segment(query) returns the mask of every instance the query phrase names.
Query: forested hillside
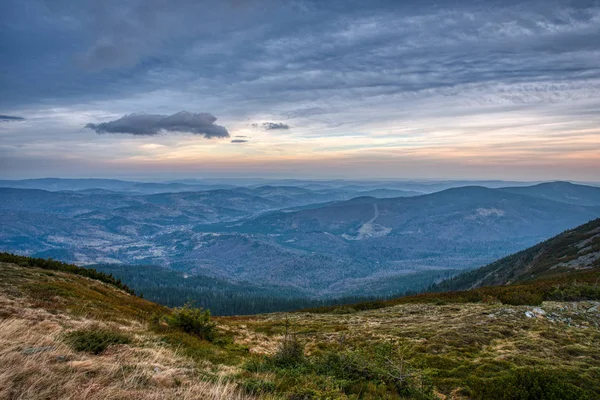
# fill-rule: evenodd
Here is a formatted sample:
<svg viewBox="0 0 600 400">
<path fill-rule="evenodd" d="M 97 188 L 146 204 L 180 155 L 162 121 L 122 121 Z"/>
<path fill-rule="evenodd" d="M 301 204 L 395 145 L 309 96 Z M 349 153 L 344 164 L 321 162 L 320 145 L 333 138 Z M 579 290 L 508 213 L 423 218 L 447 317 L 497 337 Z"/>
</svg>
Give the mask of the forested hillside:
<svg viewBox="0 0 600 400">
<path fill-rule="evenodd" d="M 460 275 L 435 286 L 433 290 L 461 290 L 493 285 L 503 285 L 565 275 L 578 271 L 584 271 L 600 268 L 600 219 L 596 219 L 574 229 L 570 230 L 530 248 L 499 260 L 486 266 Z"/>
<path fill-rule="evenodd" d="M 243 315 L 283 311 L 292 311 L 305 308 L 346 304 L 375 299 L 375 296 L 346 296 L 321 299 L 311 298 L 304 295 L 302 291 L 284 287 L 261 286 L 256 283 L 248 282 L 230 282 L 209 276 L 199 275 L 190 275 L 156 266 L 136 265 L 104 265 L 100 264 L 89 266 L 95 270 L 109 274 L 128 284 L 138 294 L 151 301 L 171 307 L 178 307 L 188 303 L 198 307 L 209 308 L 214 315 Z M 429 281 L 434 283 L 435 277 L 431 277 Z M 401 295 L 405 292 L 400 292 L 396 295 Z"/>
</svg>

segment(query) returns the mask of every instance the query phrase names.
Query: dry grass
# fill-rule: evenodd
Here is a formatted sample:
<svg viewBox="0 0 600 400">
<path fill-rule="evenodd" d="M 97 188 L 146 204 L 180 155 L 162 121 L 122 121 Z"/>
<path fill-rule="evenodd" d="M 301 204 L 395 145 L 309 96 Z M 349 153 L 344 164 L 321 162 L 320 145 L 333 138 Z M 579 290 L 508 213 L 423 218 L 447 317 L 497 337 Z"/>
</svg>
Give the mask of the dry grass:
<svg viewBox="0 0 600 400">
<path fill-rule="evenodd" d="M 352 381 L 325 374 L 318 368 L 324 355 L 339 352 L 364 353 L 382 344 L 406 348 L 406 361 L 417 371 L 430 379 L 437 398 L 466 399 L 479 388 L 516 370 L 530 367 L 550 370 L 562 379 L 595 394 L 600 393 L 600 311 L 598 302 L 546 302 L 541 306 L 547 313 L 530 319 L 525 313 L 534 311 L 532 306 L 511 306 L 498 303 L 406 304 L 349 313 L 280 313 L 252 316 L 215 318 L 223 343 L 211 343 L 180 331 L 164 332 L 149 323 L 152 314 L 167 309 L 84 277 L 0 263 L 0 399 L 249 399 L 236 386 L 265 398 L 278 395 L 297 398 L 363 399 L 402 398 L 375 381 Z M 67 344 L 66 333 L 95 328 L 122 333 L 129 338 L 129 344 L 112 345 L 99 355 L 75 351 Z M 270 368 L 266 360 L 278 350 L 289 322 L 289 330 L 306 344 L 306 363 L 293 368 Z"/>
<path fill-rule="evenodd" d="M 63 314 L 54 315 L 43 310 L 26 307 L 15 307 L 14 301 L 0 295 L 0 304 L 5 312 L 18 311 L 15 315 L 0 319 L 0 365 L 4 366 L 0 371 L 0 398 L 5 399 L 200 399 L 250 399 L 238 391 L 235 385 L 224 379 L 207 380 L 207 375 L 192 362 L 169 348 L 160 345 L 140 324 L 125 327 L 134 338 L 133 345 L 118 345 L 110 347 L 102 354 L 97 356 L 73 351 L 63 341 L 64 332 L 96 325 L 98 321 L 74 318 Z M 103 323 L 103 327 L 111 327 L 111 323 Z"/>
<path fill-rule="evenodd" d="M 420 304 L 409 304 L 348 314 L 281 313 L 242 317 L 221 318 L 220 323 L 226 325 L 248 347 L 268 354 L 277 347 L 282 339 L 286 320 L 290 322 L 293 331 L 305 342 L 308 355 L 339 348 L 368 348 L 377 343 L 408 343 L 414 351 L 411 360 L 430 375 L 438 393 L 454 398 L 463 384 L 473 377 L 485 379 L 499 377 L 511 368 L 531 367 L 536 368 L 547 368 L 565 375 L 570 382 L 600 393 L 600 370 L 599 366 L 600 350 L 597 345 L 600 338 L 600 313 L 597 302 L 546 302 L 541 306 L 547 315 L 529 318 L 525 315 L 535 307 L 476 303 L 444 305 Z"/>
</svg>

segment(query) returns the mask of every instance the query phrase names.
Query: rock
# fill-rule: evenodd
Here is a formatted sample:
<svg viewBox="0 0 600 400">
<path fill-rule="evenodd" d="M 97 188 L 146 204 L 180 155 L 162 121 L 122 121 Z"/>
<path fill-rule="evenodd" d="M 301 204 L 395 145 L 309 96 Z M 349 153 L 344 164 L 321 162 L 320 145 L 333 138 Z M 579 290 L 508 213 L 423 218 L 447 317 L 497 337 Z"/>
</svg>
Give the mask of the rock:
<svg viewBox="0 0 600 400">
<path fill-rule="evenodd" d="M 599 306 L 597 305 L 595 306 L 594 306 L 588 309 L 587 312 L 591 313 L 596 312 L 600 311 L 599 310 Z"/>
<path fill-rule="evenodd" d="M 547 313 L 541 308 L 537 307 L 532 310 L 533 312 L 534 313 L 538 315 L 544 315 Z"/>
<path fill-rule="evenodd" d="M 526 311 L 525 314 L 526 317 L 529 318 L 535 318 L 536 315 L 532 312 L 530 311 Z"/>
</svg>

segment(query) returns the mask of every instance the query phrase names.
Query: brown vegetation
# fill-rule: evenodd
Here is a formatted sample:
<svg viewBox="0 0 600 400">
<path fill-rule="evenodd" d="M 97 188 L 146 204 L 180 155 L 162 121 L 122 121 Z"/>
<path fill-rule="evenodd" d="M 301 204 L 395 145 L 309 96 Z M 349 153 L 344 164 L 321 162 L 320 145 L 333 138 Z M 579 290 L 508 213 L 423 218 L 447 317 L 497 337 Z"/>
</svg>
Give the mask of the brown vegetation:
<svg viewBox="0 0 600 400">
<path fill-rule="evenodd" d="M 0 371 L 0 399 L 98 399 L 102 398 L 155 399 L 241 399 L 254 397 L 292 399 L 439 399 L 496 398 L 507 389 L 514 394 L 549 393 L 557 398 L 592 399 L 600 395 L 600 348 L 600 302 L 572 298 L 581 288 L 594 286 L 591 280 L 580 279 L 568 285 L 540 284 L 563 296 L 558 301 L 544 301 L 538 306 L 508 304 L 495 292 L 464 292 L 417 296 L 384 303 L 381 307 L 355 306 L 287 314 L 281 313 L 242 317 L 210 318 L 206 312 L 189 308 L 172 310 L 131 295 L 107 283 L 72 274 L 0 263 L 0 364 L 12 366 Z M 515 297 L 526 292 L 517 287 Z"/>
</svg>

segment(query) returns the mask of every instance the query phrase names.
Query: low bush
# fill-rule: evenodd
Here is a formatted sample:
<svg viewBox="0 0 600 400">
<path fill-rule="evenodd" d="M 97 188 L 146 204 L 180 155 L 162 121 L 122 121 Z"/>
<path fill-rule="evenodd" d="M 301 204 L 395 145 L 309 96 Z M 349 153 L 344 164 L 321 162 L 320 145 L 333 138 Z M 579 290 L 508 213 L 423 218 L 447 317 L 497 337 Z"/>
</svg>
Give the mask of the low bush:
<svg viewBox="0 0 600 400">
<path fill-rule="evenodd" d="M 409 347 L 401 344 L 381 343 L 368 350 L 364 349 L 336 351 L 330 351 L 323 354 L 314 361 L 313 366 L 317 373 L 332 376 L 340 380 L 349 382 L 345 389 L 348 394 L 364 391 L 369 385 L 384 385 L 389 390 L 400 395 L 416 399 L 432 399 L 432 386 L 425 378 L 421 372 L 411 366 L 407 359 L 408 353 L 411 351 Z"/>
<path fill-rule="evenodd" d="M 403 344 L 388 343 L 375 345 L 369 348 L 327 350 L 319 354 L 308 356 L 304 355 L 304 346 L 292 335 L 287 335 L 277 353 L 270 357 L 251 360 L 244 365 L 244 369 L 249 373 L 262 375 L 268 372 L 274 372 L 278 378 L 277 390 L 284 392 L 288 398 L 300 399 L 321 398 L 405 398 L 429 400 L 434 398 L 432 385 L 417 368 L 413 368 L 407 360 L 410 348 Z"/>
<path fill-rule="evenodd" d="M 162 317 L 162 320 L 171 328 L 178 329 L 182 331 L 208 341 L 214 341 L 217 337 L 216 324 L 211 321 L 210 311 L 205 309 L 192 307 L 189 303 L 181 307 L 175 308 L 172 313 Z"/>
<path fill-rule="evenodd" d="M 271 360 L 273 364 L 279 367 L 292 367 L 304 363 L 305 359 L 304 350 L 304 344 L 301 343 L 296 336 L 297 335 L 286 335 L 286 336 L 280 345 L 277 352 L 272 356 Z"/>
<path fill-rule="evenodd" d="M 598 281 L 594 283 L 584 283 L 574 282 L 564 285 L 558 285 L 548 294 L 547 299 L 549 300 L 564 301 L 578 301 L 591 299 L 592 300 L 600 300 L 600 285 Z"/>
<path fill-rule="evenodd" d="M 567 382 L 556 372 L 548 370 L 540 369 L 525 368 L 513 371 L 510 374 L 500 378 L 472 380 L 470 385 L 472 389 L 472 397 L 476 399 L 505 400 L 560 400 L 564 399 L 577 400 L 588 400 L 593 398 L 586 391 Z"/>
<path fill-rule="evenodd" d="M 128 344 L 132 341 L 128 336 L 117 331 L 99 328 L 89 328 L 71 332 L 66 335 L 66 342 L 75 350 L 95 354 L 99 354 L 105 351 L 108 346 L 118 344 Z"/>
<path fill-rule="evenodd" d="M 544 299 L 542 293 L 535 292 L 524 289 L 518 287 L 519 290 L 515 289 L 507 290 L 497 294 L 498 300 L 504 304 L 511 305 L 527 305 L 536 306 L 541 305 Z"/>
</svg>

